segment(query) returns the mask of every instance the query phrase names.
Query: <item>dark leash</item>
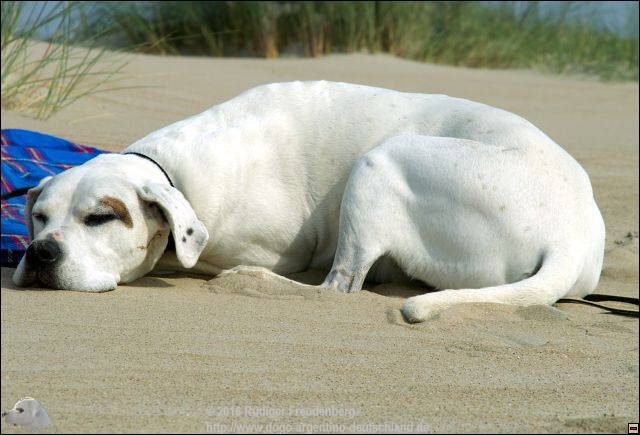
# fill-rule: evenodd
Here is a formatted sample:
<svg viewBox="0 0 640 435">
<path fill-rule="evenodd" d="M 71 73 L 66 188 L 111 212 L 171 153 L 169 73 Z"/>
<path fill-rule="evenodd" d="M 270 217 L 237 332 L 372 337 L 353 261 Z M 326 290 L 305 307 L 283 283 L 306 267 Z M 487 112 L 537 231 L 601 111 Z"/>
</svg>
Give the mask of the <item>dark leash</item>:
<svg viewBox="0 0 640 435">
<path fill-rule="evenodd" d="M 574 298 L 564 298 L 557 301 L 557 303 L 572 303 L 588 305 L 605 310 L 609 313 L 629 317 L 639 318 L 639 310 L 632 310 L 616 308 L 597 303 L 595 302 L 600 302 L 609 301 L 626 303 L 639 306 L 639 298 L 626 297 L 602 294 L 591 294 L 586 296 L 582 299 Z"/>
</svg>

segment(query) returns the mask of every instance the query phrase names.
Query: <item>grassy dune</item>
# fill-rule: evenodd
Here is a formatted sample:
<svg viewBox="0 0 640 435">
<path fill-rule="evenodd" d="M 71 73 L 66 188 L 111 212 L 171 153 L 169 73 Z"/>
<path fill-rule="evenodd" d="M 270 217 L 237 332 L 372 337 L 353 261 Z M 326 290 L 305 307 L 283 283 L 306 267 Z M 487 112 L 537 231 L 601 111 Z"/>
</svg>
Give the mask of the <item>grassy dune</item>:
<svg viewBox="0 0 640 435">
<path fill-rule="evenodd" d="M 174 2 L 44 2 L 2 1 L 2 106 L 45 119 L 86 95 L 113 89 L 126 62 L 113 53 L 121 50 L 175 55 L 279 57 L 285 55 L 319 56 L 324 54 L 358 52 L 383 52 L 410 59 L 442 64 L 490 68 L 531 68 L 558 73 L 587 74 L 605 80 L 638 80 L 638 3 L 627 4 L 627 29 L 610 30 L 591 10 L 589 2 L 561 2 L 550 12 L 538 2 L 425 2 L 364 1 L 360 2 L 260 2 L 256 1 Z"/>
<path fill-rule="evenodd" d="M 332 53 L 357 51 L 384 52 L 415 60 L 474 67 L 499 68 L 533 68 L 562 73 L 583 73 L 597 76 L 605 80 L 638 80 L 638 4 L 630 2 L 627 6 L 628 20 L 626 32 L 615 32 L 607 28 L 587 2 L 563 2 L 551 10 L 541 7 L 540 2 L 505 2 L 487 6 L 486 2 L 389 2 L 381 1 L 347 2 L 153 2 L 89 2 L 91 13 L 87 13 L 86 32 L 105 31 L 103 42 L 112 47 L 142 47 L 147 51 L 163 54 L 230 55 L 248 55 L 272 58 L 291 53 L 313 56 Z"/>
</svg>

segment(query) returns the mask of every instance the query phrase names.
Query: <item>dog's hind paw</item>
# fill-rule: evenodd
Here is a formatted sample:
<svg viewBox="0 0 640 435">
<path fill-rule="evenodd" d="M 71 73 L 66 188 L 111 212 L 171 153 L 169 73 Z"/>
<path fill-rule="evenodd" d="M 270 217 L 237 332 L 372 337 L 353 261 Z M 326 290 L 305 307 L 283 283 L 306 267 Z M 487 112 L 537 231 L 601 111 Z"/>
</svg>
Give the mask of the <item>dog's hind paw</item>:
<svg viewBox="0 0 640 435">
<path fill-rule="evenodd" d="M 401 312 L 406 321 L 410 323 L 420 323 L 437 316 L 438 311 L 427 306 L 424 301 L 420 300 L 420 296 L 409 298 L 404 302 Z"/>
</svg>

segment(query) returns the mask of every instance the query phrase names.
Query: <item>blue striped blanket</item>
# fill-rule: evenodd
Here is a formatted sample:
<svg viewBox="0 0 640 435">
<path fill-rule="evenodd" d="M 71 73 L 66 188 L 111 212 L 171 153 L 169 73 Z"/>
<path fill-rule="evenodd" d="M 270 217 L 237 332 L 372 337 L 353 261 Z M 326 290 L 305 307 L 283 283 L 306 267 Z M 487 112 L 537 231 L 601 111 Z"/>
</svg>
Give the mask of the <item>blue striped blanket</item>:
<svg viewBox="0 0 640 435">
<path fill-rule="evenodd" d="M 1 131 L 1 241 L 1 266 L 15 267 L 23 255 L 29 243 L 24 212 L 27 190 L 37 185 L 40 180 L 47 176 L 57 174 L 71 167 L 79 165 L 104 152 L 95 148 L 75 144 L 63 139 L 48 135 L 30 131 L 17 129 L 7 129 Z"/>
</svg>

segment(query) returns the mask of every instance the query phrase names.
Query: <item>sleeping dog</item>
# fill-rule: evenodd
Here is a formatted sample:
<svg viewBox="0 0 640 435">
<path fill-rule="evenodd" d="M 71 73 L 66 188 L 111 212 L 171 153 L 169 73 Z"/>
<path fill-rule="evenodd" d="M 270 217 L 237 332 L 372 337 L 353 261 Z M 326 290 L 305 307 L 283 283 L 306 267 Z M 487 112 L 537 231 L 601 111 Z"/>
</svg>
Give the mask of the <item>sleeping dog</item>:
<svg viewBox="0 0 640 435">
<path fill-rule="evenodd" d="M 231 269 L 233 274 L 256 269 L 280 275 L 316 268 L 330 270 L 322 288 L 348 292 L 358 291 L 366 278 L 383 283 L 401 276 L 416 278 L 442 290 L 407 299 L 402 310 L 408 321 L 422 321 L 450 305 L 467 302 L 490 302 L 520 305 L 550 304 L 567 295 L 583 296 L 593 291 L 598 283 L 604 253 L 604 226 L 587 174 L 573 158 L 535 126 L 517 115 L 486 105 L 449 96 L 408 93 L 351 84 L 321 81 L 268 84 L 254 88 L 223 104 L 149 134 L 119 154 L 105 154 L 42 182 L 28 193 L 26 212 L 32 242 L 13 276 L 18 286 L 38 284 L 50 288 L 100 292 L 139 278 L 160 264 L 216 275 Z M 165 252 L 170 235 L 176 251 Z"/>
</svg>

